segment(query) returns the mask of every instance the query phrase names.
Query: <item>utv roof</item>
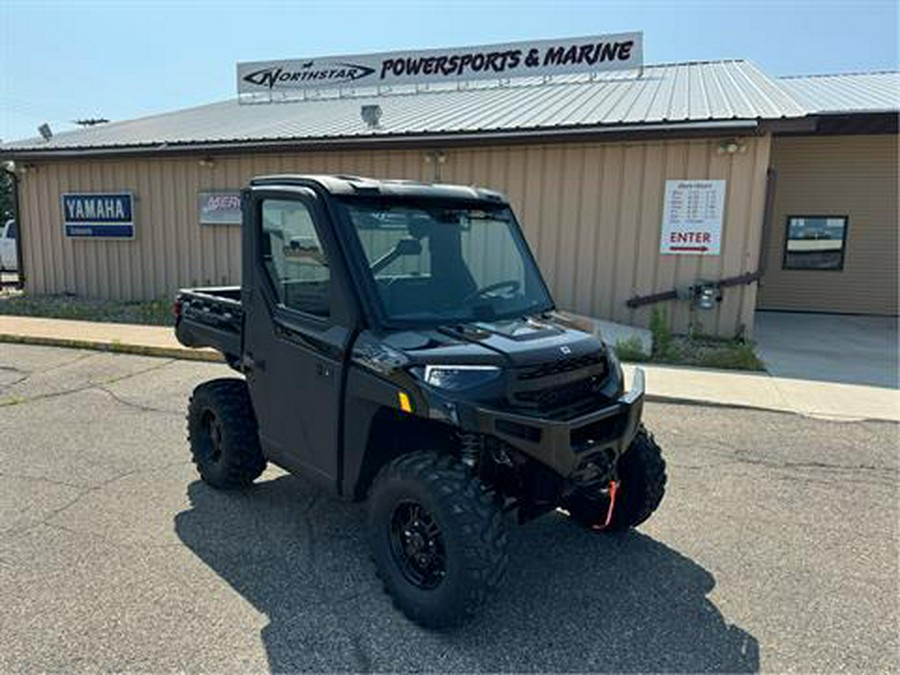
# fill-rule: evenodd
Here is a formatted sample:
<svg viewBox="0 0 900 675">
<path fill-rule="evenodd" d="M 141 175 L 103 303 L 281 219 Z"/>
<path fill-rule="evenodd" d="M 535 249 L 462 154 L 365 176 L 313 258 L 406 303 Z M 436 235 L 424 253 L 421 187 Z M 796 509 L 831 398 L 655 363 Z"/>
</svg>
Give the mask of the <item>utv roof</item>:
<svg viewBox="0 0 900 675">
<path fill-rule="evenodd" d="M 286 174 L 257 177 L 250 182 L 253 187 L 265 186 L 308 185 L 312 183 L 332 194 L 339 195 L 366 196 L 385 196 L 415 199 L 447 199 L 471 201 L 486 201 L 505 204 L 509 203 L 507 197 L 502 193 L 478 187 L 446 184 L 429 184 L 408 180 L 381 180 L 372 178 L 346 175 L 317 175 Z"/>
</svg>

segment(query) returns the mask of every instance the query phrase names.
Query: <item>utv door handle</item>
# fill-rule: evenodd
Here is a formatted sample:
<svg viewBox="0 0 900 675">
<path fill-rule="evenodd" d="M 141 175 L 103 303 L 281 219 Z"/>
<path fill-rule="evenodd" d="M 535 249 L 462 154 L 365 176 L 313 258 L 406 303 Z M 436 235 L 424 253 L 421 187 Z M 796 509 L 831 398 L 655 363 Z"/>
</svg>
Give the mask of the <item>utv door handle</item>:
<svg viewBox="0 0 900 675">
<path fill-rule="evenodd" d="M 265 360 L 260 360 L 258 361 L 253 358 L 252 354 L 245 354 L 242 359 L 242 366 L 245 371 L 250 372 L 254 370 L 265 371 Z"/>
</svg>

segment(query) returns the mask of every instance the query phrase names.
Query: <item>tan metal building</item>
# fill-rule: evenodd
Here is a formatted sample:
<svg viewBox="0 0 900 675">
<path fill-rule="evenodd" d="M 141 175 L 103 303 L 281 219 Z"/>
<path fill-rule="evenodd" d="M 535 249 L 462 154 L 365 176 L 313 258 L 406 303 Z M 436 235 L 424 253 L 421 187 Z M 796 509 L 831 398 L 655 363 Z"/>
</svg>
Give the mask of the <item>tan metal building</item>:
<svg viewBox="0 0 900 675">
<path fill-rule="evenodd" d="M 707 333 L 728 336 L 751 333 L 756 308 L 897 314 L 897 74 L 880 74 L 874 83 L 844 76 L 840 87 L 857 86 L 858 95 L 830 110 L 788 81 L 770 78 L 745 61 L 646 67 L 641 75 L 623 73 L 493 86 L 438 88 L 377 96 L 326 96 L 287 103 L 241 105 L 234 101 L 0 146 L 0 159 L 14 159 L 18 178 L 25 288 L 33 294 L 70 293 L 87 297 L 138 300 L 171 296 L 181 286 L 240 283 L 240 228 L 201 224 L 197 198 L 203 192 L 240 189 L 254 175 L 278 173 L 337 173 L 485 185 L 508 193 L 560 306 L 583 314 L 647 326 L 654 306 L 665 310 L 675 332 L 685 332 L 691 322 Z M 725 181 L 718 255 L 660 253 L 668 181 Z M 112 241 L 66 236 L 61 198 L 63 194 L 128 192 L 134 196 L 134 239 Z M 697 284 L 732 280 L 712 310 L 698 310 L 686 299 L 643 304 L 635 298 L 665 294 Z M 359 119 L 362 105 L 378 105 L 382 114 L 377 128 Z M 833 251 L 831 231 L 843 236 L 839 255 Z"/>
<path fill-rule="evenodd" d="M 758 303 L 759 309 L 896 315 L 898 307 L 898 168 L 898 138 L 893 133 L 777 138 L 773 144 L 771 163 L 777 175 L 771 235 L 767 242 L 764 261 L 766 272 L 761 282 Z M 793 243 L 788 241 L 788 224 L 804 216 L 825 216 L 842 222 L 846 232 L 838 260 L 819 269 L 793 268 L 785 258 L 785 250 Z"/>
</svg>

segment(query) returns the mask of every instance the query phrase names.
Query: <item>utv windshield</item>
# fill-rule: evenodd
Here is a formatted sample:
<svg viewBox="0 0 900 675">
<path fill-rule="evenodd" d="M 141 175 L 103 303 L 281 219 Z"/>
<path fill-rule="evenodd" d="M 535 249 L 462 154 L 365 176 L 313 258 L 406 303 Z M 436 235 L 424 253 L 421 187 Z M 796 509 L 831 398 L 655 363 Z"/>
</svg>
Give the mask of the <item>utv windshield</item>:
<svg viewBox="0 0 900 675">
<path fill-rule="evenodd" d="M 509 319 L 552 309 L 552 302 L 509 208 L 468 208 L 424 203 L 354 200 L 344 202 L 364 253 L 382 308 L 388 319 L 395 322 L 431 324 Z"/>
</svg>

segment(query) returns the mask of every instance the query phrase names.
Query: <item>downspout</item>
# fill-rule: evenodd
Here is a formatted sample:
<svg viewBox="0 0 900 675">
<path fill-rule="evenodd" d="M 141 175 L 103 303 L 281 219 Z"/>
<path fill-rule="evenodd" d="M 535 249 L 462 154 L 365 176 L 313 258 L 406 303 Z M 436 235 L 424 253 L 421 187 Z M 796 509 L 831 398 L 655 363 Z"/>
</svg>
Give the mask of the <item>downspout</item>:
<svg viewBox="0 0 900 675">
<path fill-rule="evenodd" d="M 760 248 L 759 252 L 758 269 L 762 278 L 765 274 L 767 270 L 767 257 L 772 234 L 773 220 L 774 216 L 775 194 L 777 182 L 777 170 L 771 166 L 767 171 L 765 197 L 763 219 L 761 226 Z"/>
<path fill-rule="evenodd" d="M 19 193 L 19 179 L 16 173 L 5 166 L 0 167 L 4 173 L 8 175 L 12 182 L 12 200 L 13 218 L 16 224 L 16 243 L 17 265 L 17 289 L 23 290 L 25 281 L 25 267 L 22 243 L 23 222 L 21 217 Z"/>
</svg>

